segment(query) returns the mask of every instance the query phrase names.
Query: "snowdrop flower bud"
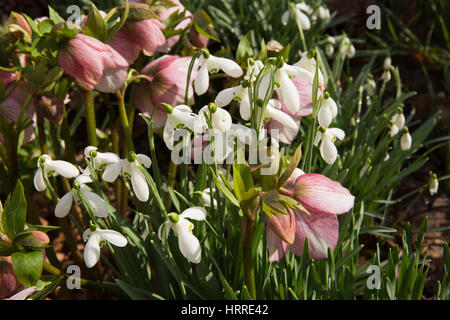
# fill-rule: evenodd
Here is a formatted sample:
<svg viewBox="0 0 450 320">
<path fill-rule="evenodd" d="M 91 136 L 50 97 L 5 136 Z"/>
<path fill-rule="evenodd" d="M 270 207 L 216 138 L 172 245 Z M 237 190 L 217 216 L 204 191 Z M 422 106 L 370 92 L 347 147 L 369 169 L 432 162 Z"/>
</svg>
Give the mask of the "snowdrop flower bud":
<svg viewBox="0 0 450 320">
<path fill-rule="evenodd" d="M 193 219 L 198 221 L 202 221 L 206 220 L 206 210 L 201 207 L 192 207 L 183 211 L 180 215 L 173 213 L 169 214 L 168 220 L 159 227 L 158 234 L 159 239 L 167 241 L 169 232 L 172 228 L 178 239 L 178 244 L 181 252 L 191 263 L 199 263 L 201 259 L 201 249 L 199 240 L 191 233 L 194 226 L 188 219 Z"/>
<path fill-rule="evenodd" d="M 134 154 L 134 152 L 130 152 L 131 155 L 126 159 L 121 159 L 116 162 L 111 164 L 106 167 L 104 171 L 102 176 L 103 180 L 109 182 L 113 182 L 121 175 L 130 179 L 133 190 L 136 196 L 140 201 L 144 202 L 148 200 L 149 196 L 149 188 L 145 176 L 139 168 L 140 164 L 147 168 L 151 167 L 151 159 L 147 156 L 143 154 Z"/>
<path fill-rule="evenodd" d="M 381 77 L 381 80 L 386 83 L 390 81 L 391 79 L 391 73 L 388 68 L 387 70 L 384 71 Z"/>
<path fill-rule="evenodd" d="M 114 153 L 109 152 L 103 153 L 97 151 L 97 147 L 89 146 L 84 149 L 84 154 L 86 158 L 88 158 L 92 159 L 92 165 L 95 170 L 100 170 L 104 169 L 107 165 L 114 163 L 120 160 L 119 156 Z"/>
<path fill-rule="evenodd" d="M 328 93 L 325 93 L 324 97 L 322 101 L 321 107 L 318 113 L 318 121 L 320 126 L 324 127 L 328 127 L 333 119 L 337 116 L 337 105 L 335 101 L 330 97 Z"/>
<path fill-rule="evenodd" d="M 327 56 L 331 56 L 334 52 L 334 47 L 335 41 L 334 37 L 329 36 L 328 35 L 326 39 L 325 52 Z"/>
<path fill-rule="evenodd" d="M 322 20 L 326 20 L 330 19 L 330 13 L 329 9 L 323 6 L 321 6 L 317 9 L 317 13 L 318 17 Z"/>
<path fill-rule="evenodd" d="M 410 149 L 411 147 L 412 142 L 412 138 L 408 131 L 407 127 L 404 127 L 404 132 L 402 136 L 401 137 L 400 141 L 401 149 L 405 151 Z"/>
<path fill-rule="evenodd" d="M 94 192 L 90 191 L 86 184 L 91 183 L 92 181 L 91 177 L 85 174 L 81 174 L 75 179 L 74 184 L 74 188 L 78 190 L 81 195 L 87 203 L 97 217 L 104 218 L 108 216 L 109 212 L 106 204 L 102 198 Z M 69 213 L 73 203 L 74 202 L 79 205 L 82 201 L 75 190 L 71 190 L 62 197 L 58 202 L 55 208 L 55 216 L 59 218 L 63 218 Z"/>
<path fill-rule="evenodd" d="M 383 68 L 384 70 L 388 70 L 391 66 L 391 57 L 387 56 L 389 57 L 386 57 L 383 63 Z"/>
<path fill-rule="evenodd" d="M 430 195 L 432 196 L 437 193 L 439 185 L 438 178 L 437 180 L 437 175 L 434 173 L 430 172 L 429 186 L 428 187 Z"/>
<path fill-rule="evenodd" d="M 83 240 L 87 241 L 84 252 L 84 260 L 87 267 L 91 268 L 96 265 L 100 258 L 100 248 L 102 242 L 106 241 L 116 246 L 121 247 L 125 247 L 127 244 L 127 239 L 123 235 L 116 231 L 112 230 L 104 230 L 97 228 L 95 230 L 87 229 L 83 234 Z"/>
<path fill-rule="evenodd" d="M 405 123 L 405 118 L 402 110 L 401 110 L 393 116 L 390 121 L 391 124 L 390 129 L 390 136 L 392 137 L 394 136 L 404 127 Z"/>
<path fill-rule="evenodd" d="M 319 142 L 321 142 L 320 148 L 320 152 L 321 156 L 325 162 L 329 164 L 333 164 L 337 158 L 338 153 L 335 145 L 333 144 L 336 139 L 343 140 L 345 137 L 345 132 L 338 128 L 328 128 L 320 127 L 314 141 L 314 146 L 318 146 Z"/>
<path fill-rule="evenodd" d="M 236 78 L 243 76 L 243 71 L 239 65 L 235 62 L 229 59 L 224 58 L 220 57 L 216 57 L 208 53 L 203 53 L 200 57 L 198 61 L 198 67 L 199 67 L 197 76 L 194 82 L 194 86 L 195 92 L 199 95 L 205 94 L 208 89 L 209 85 L 209 73 L 215 73 L 222 69 L 227 75 Z"/>
<path fill-rule="evenodd" d="M 353 44 L 351 44 L 348 49 L 347 52 L 347 57 L 350 59 L 354 57 L 356 53 L 356 50 Z"/>
<path fill-rule="evenodd" d="M 37 162 L 37 170 L 34 177 L 34 185 L 37 191 L 44 191 L 46 188 L 43 171 L 44 167 L 45 176 L 47 177 L 50 175 L 58 174 L 66 178 L 74 178 L 79 175 L 79 170 L 75 166 L 68 162 L 60 160 L 52 160 L 50 156 L 46 154 L 42 154 L 39 158 Z"/>
</svg>

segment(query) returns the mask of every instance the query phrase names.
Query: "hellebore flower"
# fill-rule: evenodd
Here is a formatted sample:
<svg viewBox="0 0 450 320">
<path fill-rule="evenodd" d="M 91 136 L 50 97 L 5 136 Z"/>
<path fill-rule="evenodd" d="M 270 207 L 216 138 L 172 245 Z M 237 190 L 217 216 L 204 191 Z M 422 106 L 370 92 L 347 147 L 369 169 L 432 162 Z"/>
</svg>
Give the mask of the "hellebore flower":
<svg viewBox="0 0 450 320">
<path fill-rule="evenodd" d="M 103 199 L 95 193 L 89 190 L 86 184 L 91 183 L 92 181 L 91 177 L 85 174 L 80 174 L 75 180 L 75 184 L 82 196 L 86 201 L 89 206 L 93 211 L 96 216 L 102 218 L 106 218 L 109 213 L 107 206 Z M 55 216 L 59 218 L 63 218 L 69 213 L 73 203 L 74 202 L 79 205 L 81 202 L 81 200 L 74 190 L 71 190 L 62 197 L 58 202 L 55 208 Z"/>
<path fill-rule="evenodd" d="M 149 81 L 143 81 L 138 87 L 136 93 L 136 106 L 145 114 L 152 117 L 152 122 L 155 130 L 164 127 L 167 117 L 167 113 L 160 103 L 166 103 L 170 105 L 178 105 L 184 103 L 187 81 L 187 74 L 192 57 L 182 57 L 166 55 L 153 61 L 141 70 L 141 74 L 146 76 Z M 193 92 L 192 81 L 196 76 L 195 67 L 192 72 L 188 92 L 188 99 L 193 99 Z"/>
<path fill-rule="evenodd" d="M 206 220 L 206 210 L 201 207 L 192 207 L 185 210 L 179 215 L 175 213 L 169 214 L 169 219 L 159 227 L 158 234 L 159 239 L 167 241 L 169 232 L 172 228 L 178 239 L 178 244 L 181 252 L 186 259 L 193 263 L 199 263 L 201 259 L 201 247 L 199 241 L 192 233 L 194 226 L 188 219 L 193 219 L 198 221 L 202 221 Z"/>
<path fill-rule="evenodd" d="M 100 258 L 100 249 L 102 242 L 106 241 L 116 246 L 121 247 L 125 247 L 127 244 L 127 239 L 123 235 L 116 231 L 112 230 L 103 230 L 96 227 L 95 232 L 88 228 L 83 234 L 83 240 L 87 242 L 84 251 L 84 260 L 87 267 L 91 268 L 96 265 Z"/>
<path fill-rule="evenodd" d="M 336 146 L 333 144 L 336 139 L 343 140 L 345 137 L 345 132 L 338 128 L 328 128 L 320 127 L 314 141 L 314 146 L 317 146 L 321 142 L 320 148 L 320 152 L 321 156 L 326 163 L 330 164 L 330 165 L 334 163 L 336 159 L 338 154 Z"/>
<path fill-rule="evenodd" d="M 42 154 L 37 161 L 37 170 L 34 177 L 34 185 L 37 191 L 41 192 L 45 190 L 46 186 L 44 178 L 43 169 L 44 168 L 46 178 L 50 175 L 58 174 L 66 178 L 76 178 L 79 174 L 79 170 L 72 164 L 68 162 L 60 160 L 52 160 L 50 156 L 46 154 Z"/>
<path fill-rule="evenodd" d="M 106 181 L 112 183 L 121 175 L 130 179 L 133 190 L 136 196 L 140 201 L 144 202 L 148 200 L 149 196 L 149 188 L 144 174 L 140 171 L 139 166 L 138 160 L 144 167 L 149 168 L 151 165 L 151 159 L 147 156 L 143 154 L 138 154 L 130 153 L 129 157 L 125 159 L 121 159 L 107 166 L 104 171 L 102 177 Z"/>
<path fill-rule="evenodd" d="M 103 169 L 110 164 L 117 162 L 120 160 L 119 156 L 114 153 L 110 152 L 102 153 L 97 151 L 97 147 L 89 146 L 84 149 L 84 154 L 86 158 L 90 158 L 91 160 L 92 165 L 95 170 L 101 170 Z"/>
<path fill-rule="evenodd" d="M 222 69 L 227 75 L 232 77 L 237 78 L 243 75 L 243 71 L 237 63 L 232 60 L 220 57 L 216 57 L 211 54 L 207 53 L 203 53 L 199 58 L 198 63 L 198 68 L 199 66 L 197 77 L 195 78 L 194 85 L 195 92 L 199 95 L 205 94 L 208 89 L 209 85 L 209 73 L 215 73 Z"/>
<path fill-rule="evenodd" d="M 204 123 L 199 116 L 193 113 L 189 106 L 183 105 L 179 105 L 172 108 L 172 107 L 168 105 L 164 105 L 168 114 L 167 120 L 164 128 L 163 137 L 167 147 L 169 150 L 173 150 L 174 144 L 174 140 L 175 130 L 182 128 L 186 128 L 196 133 L 203 133 L 205 129 Z"/>
<path fill-rule="evenodd" d="M 330 179 L 320 174 L 305 174 L 299 169 L 295 169 L 291 176 L 284 186 L 285 193 L 300 202 L 307 212 L 302 209 L 289 210 L 289 215 L 274 215 L 270 218 L 265 217 L 267 247 L 269 252 L 269 262 L 277 261 L 284 257 L 286 249 L 302 257 L 305 241 L 307 237 L 310 257 L 314 259 L 322 259 L 328 256 L 328 247 L 334 249 L 337 243 L 339 231 L 337 215 L 347 213 L 354 206 L 354 196 L 338 182 Z"/>
<path fill-rule="evenodd" d="M 0 299 L 3 299 L 11 295 L 18 290 L 21 286 L 20 282 L 17 279 L 14 274 L 12 262 L 10 257 L 6 257 L 0 256 Z"/>
<path fill-rule="evenodd" d="M 143 20 L 130 22 L 126 22 L 125 25 L 116 32 L 109 42 L 109 45 L 117 51 L 127 62 L 131 66 L 138 56 L 140 51 L 143 51 L 144 55 L 151 56 L 157 51 L 158 47 L 163 45 L 166 41 L 166 40 L 161 30 L 166 27 L 156 19 L 152 18 Z"/>
<path fill-rule="evenodd" d="M 94 88 L 99 91 L 108 93 L 112 93 L 121 87 L 126 80 L 128 63 L 118 52 L 108 45 L 96 39 L 80 33 L 73 38 L 64 43 L 58 54 L 58 60 L 60 65 L 66 73 L 70 75 L 90 89 Z"/>
</svg>

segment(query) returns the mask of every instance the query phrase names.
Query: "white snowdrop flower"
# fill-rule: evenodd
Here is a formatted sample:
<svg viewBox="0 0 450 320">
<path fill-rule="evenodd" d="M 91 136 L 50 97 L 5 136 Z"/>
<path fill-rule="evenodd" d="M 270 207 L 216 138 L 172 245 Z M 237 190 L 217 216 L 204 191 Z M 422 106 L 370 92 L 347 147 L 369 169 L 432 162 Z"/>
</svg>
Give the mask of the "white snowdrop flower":
<svg viewBox="0 0 450 320">
<path fill-rule="evenodd" d="M 298 126 L 294 119 L 286 113 L 281 110 L 281 102 L 275 99 L 270 99 L 268 103 L 264 112 L 264 119 L 267 120 L 275 120 L 281 123 L 288 128 L 295 130 L 298 130 Z"/>
<path fill-rule="evenodd" d="M 430 173 L 430 176 L 428 188 L 430 195 L 432 196 L 437 193 L 439 185 L 438 178 L 437 180 L 437 175 L 434 173 Z"/>
<path fill-rule="evenodd" d="M 199 115 L 192 113 L 191 108 L 186 105 L 180 105 L 173 107 L 169 106 L 171 105 L 163 104 L 168 114 L 166 123 L 164 129 L 163 134 L 163 138 L 165 142 L 168 149 L 173 151 L 174 145 L 174 140 L 175 130 L 182 128 L 186 128 L 198 134 L 203 133 L 206 129 L 202 120 Z"/>
<path fill-rule="evenodd" d="M 384 70 L 388 70 L 391 66 L 391 57 L 387 56 L 384 61 L 383 64 L 383 68 Z"/>
<path fill-rule="evenodd" d="M 85 185 L 92 182 L 91 176 L 84 174 L 80 174 L 75 180 L 74 184 L 96 216 L 101 218 L 105 218 L 108 216 L 109 212 L 106 204 L 102 198 L 91 190 Z M 81 200 L 75 191 L 71 190 L 62 197 L 58 202 L 55 208 L 55 216 L 59 218 L 63 218 L 69 213 L 73 203 L 74 202 L 79 205 L 81 202 Z"/>
<path fill-rule="evenodd" d="M 110 152 L 102 153 L 103 152 L 98 152 L 96 147 L 92 146 L 89 146 L 84 149 L 84 153 L 85 157 L 91 159 L 92 157 L 92 162 L 91 160 L 92 165 L 95 170 L 100 170 L 104 169 L 107 165 L 117 162 L 120 159 L 118 155 L 114 153 Z"/>
<path fill-rule="evenodd" d="M 314 146 L 318 146 L 319 142 L 321 142 L 320 148 L 320 152 L 321 156 L 325 162 L 329 164 L 333 164 L 337 158 L 338 153 L 335 145 L 333 144 L 336 139 L 343 140 L 345 137 L 345 132 L 338 128 L 328 128 L 320 127 L 319 131 L 316 136 L 314 142 Z"/>
<path fill-rule="evenodd" d="M 410 149 L 412 144 L 412 138 L 410 134 L 406 127 L 405 127 L 406 129 L 402 135 L 400 141 L 400 143 L 401 149 L 405 151 Z"/>
<path fill-rule="evenodd" d="M 394 136 L 404 127 L 405 123 L 405 119 L 404 115 L 402 111 L 399 112 L 393 115 L 390 121 L 390 137 L 392 137 Z"/>
<path fill-rule="evenodd" d="M 68 162 L 60 160 L 52 160 L 50 156 L 45 153 L 38 158 L 37 163 L 37 170 L 34 177 L 34 185 L 37 191 L 44 191 L 46 188 L 44 177 L 44 171 L 46 177 L 58 174 L 66 178 L 74 178 L 79 175 L 79 171 L 76 166 Z"/>
<path fill-rule="evenodd" d="M 301 75 L 297 75 L 299 78 L 307 81 L 312 82 L 314 78 L 316 71 L 316 60 L 314 57 L 311 52 L 305 52 L 301 53 L 301 59 L 296 63 L 293 66 L 303 70 L 305 70 L 310 74 Z M 324 77 L 319 67 L 318 71 L 319 81 L 319 88 L 324 88 Z"/>
<path fill-rule="evenodd" d="M 84 251 L 84 260 L 87 267 L 91 268 L 96 265 L 100 258 L 100 249 L 102 244 L 107 241 L 113 245 L 120 247 L 125 247 L 127 244 L 127 239 L 123 235 L 116 231 L 112 230 L 104 230 L 97 228 L 93 231 L 90 229 L 85 230 L 83 234 L 83 240 L 87 242 Z"/>
<path fill-rule="evenodd" d="M 373 96 L 376 92 L 376 83 L 373 78 L 369 78 L 366 83 L 365 82 L 364 89 L 365 89 L 368 96 Z"/>
<path fill-rule="evenodd" d="M 205 131 L 208 127 L 206 119 L 207 118 L 211 120 L 212 129 L 219 133 L 224 133 L 228 131 L 231 127 L 232 123 L 232 119 L 230 114 L 225 110 L 217 106 L 216 104 L 212 103 L 201 108 L 199 112 L 199 116 L 201 120 L 204 123 Z"/>
<path fill-rule="evenodd" d="M 391 73 L 389 69 L 388 69 L 384 71 L 381 77 L 381 80 L 386 83 L 390 81 L 391 79 Z"/>
<path fill-rule="evenodd" d="M 389 160 L 390 158 L 390 156 L 388 152 L 386 152 L 386 154 L 383 160 L 384 162 Z"/>
<path fill-rule="evenodd" d="M 191 233 L 194 226 L 188 219 L 193 219 L 198 221 L 202 221 L 206 220 L 206 210 L 201 207 L 192 207 L 185 210 L 179 215 L 175 213 L 171 213 L 168 215 L 169 219 L 159 227 L 158 234 L 159 239 L 166 241 L 170 230 L 172 229 L 178 238 L 178 242 L 179 248 L 184 257 L 193 263 L 199 263 L 201 259 L 201 248 L 199 240 Z"/>
<path fill-rule="evenodd" d="M 332 121 L 337 115 L 338 110 L 336 102 L 326 93 L 323 98 L 322 101 L 321 106 L 318 113 L 318 121 L 320 126 L 324 127 L 328 127 L 331 123 Z"/>
<path fill-rule="evenodd" d="M 331 15 L 330 16 L 330 12 L 328 8 L 324 6 L 320 6 L 317 10 L 317 15 L 320 19 L 325 21 L 326 20 L 330 19 Z"/>
<path fill-rule="evenodd" d="M 309 18 L 306 14 L 311 14 L 313 10 L 310 6 L 304 3 L 296 3 L 295 8 L 292 13 L 293 13 L 294 17 L 299 25 L 300 25 L 302 29 L 306 30 L 310 29 L 311 25 Z M 281 21 L 283 25 L 287 25 L 291 15 L 291 9 L 287 9 L 283 14 L 281 18 Z"/>
<path fill-rule="evenodd" d="M 354 57 L 356 53 L 356 50 L 353 44 L 351 44 L 348 49 L 347 53 L 347 57 L 350 59 Z"/>
<path fill-rule="evenodd" d="M 207 207 L 214 207 L 213 208 L 217 209 L 218 205 L 217 200 L 213 198 L 212 201 L 212 206 L 211 205 L 211 199 L 210 188 L 207 188 L 203 190 L 200 197 L 201 202 Z M 213 191 L 215 195 L 216 193 L 215 188 L 213 188 Z"/>
<path fill-rule="evenodd" d="M 325 52 L 327 56 L 331 56 L 334 52 L 334 46 L 336 41 L 335 41 L 334 37 L 328 35 L 326 39 Z"/>
<path fill-rule="evenodd" d="M 138 199 L 143 202 L 147 201 L 149 197 L 149 188 L 144 174 L 140 171 L 139 166 L 138 160 L 144 167 L 149 168 L 151 165 L 151 159 L 147 156 L 143 154 L 135 154 L 134 152 L 130 152 L 128 157 L 125 159 L 121 159 L 116 162 L 111 164 L 106 167 L 104 171 L 102 176 L 103 180 L 112 183 L 121 175 L 130 179 L 133 191 Z"/>
<path fill-rule="evenodd" d="M 243 71 L 237 63 L 232 60 L 220 57 L 216 57 L 208 53 L 203 53 L 199 58 L 198 64 L 199 68 L 197 76 L 194 82 L 194 86 L 195 92 L 199 95 L 205 94 L 208 89 L 209 85 L 209 73 L 215 73 L 222 69 L 226 74 L 232 77 L 237 78 L 243 75 Z"/>
</svg>

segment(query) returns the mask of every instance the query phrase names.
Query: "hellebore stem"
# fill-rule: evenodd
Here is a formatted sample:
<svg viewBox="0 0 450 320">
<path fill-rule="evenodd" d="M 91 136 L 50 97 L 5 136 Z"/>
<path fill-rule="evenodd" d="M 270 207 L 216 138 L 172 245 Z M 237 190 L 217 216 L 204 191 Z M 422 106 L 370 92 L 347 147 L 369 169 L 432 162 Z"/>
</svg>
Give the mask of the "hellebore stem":
<svg viewBox="0 0 450 320">
<path fill-rule="evenodd" d="M 248 289 L 252 299 L 256 299 L 256 293 L 255 276 L 253 254 L 252 250 L 253 246 L 254 234 L 255 225 L 255 221 L 256 220 L 242 217 L 242 222 L 243 226 L 241 228 L 242 248 L 243 252 L 244 274 L 244 282 Z"/>
<path fill-rule="evenodd" d="M 85 93 L 86 113 L 87 127 L 88 141 L 89 145 L 94 146 L 96 147 L 98 144 L 96 132 L 96 120 L 95 115 L 94 100 L 92 90 L 86 90 Z"/>
</svg>

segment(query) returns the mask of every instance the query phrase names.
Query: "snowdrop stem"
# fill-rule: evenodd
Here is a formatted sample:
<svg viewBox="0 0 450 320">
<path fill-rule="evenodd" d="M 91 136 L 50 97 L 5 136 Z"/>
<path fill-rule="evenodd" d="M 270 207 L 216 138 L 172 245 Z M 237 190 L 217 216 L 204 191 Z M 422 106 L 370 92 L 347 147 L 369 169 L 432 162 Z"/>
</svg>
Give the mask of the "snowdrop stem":
<svg viewBox="0 0 450 320">
<path fill-rule="evenodd" d="M 255 270 L 254 272 L 253 246 L 255 222 L 256 220 L 242 217 L 241 232 L 243 259 L 244 266 L 245 284 L 249 291 L 251 298 L 256 300 Z"/>
<path fill-rule="evenodd" d="M 159 194 L 158 189 L 152 177 L 151 176 L 143 166 L 140 162 L 138 158 L 136 158 L 137 162 L 139 163 L 138 167 L 139 169 L 144 175 L 149 186 L 150 190 L 151 194 L 152 193 L 157 204 L 164 216 L 167 216 L 167 211 L 163 201 Z"/>
<path fill-rule="evenodd" d="M 87 129 L 88 141 L 89 145 L 93 146 L 97 146 L 98 145 L 96 133 L 96 120 L 95 115 L 94 100 L 92 90 L 86 90 L 85 93 L 85 101 L 86 113 Z"/>
<path fill-rule="evenodd" d="M 124 99 L 125 95 L 118 90 L 116 94 L 118 100 L 118 104 L 120 119 L 124 135 L 127 148 L 127 151 L 134 151 L 134 144 L 132 139 L 132 135 L 131 128 L 129 123 Z"/>
<path fill-rule="evenodd" d="M 302 47 L 302 52 L 307 51 L 307 47 L 303 31 L 303 29 L 298 18 L 295 19 L 298 29 Z M 290 5 L 290 9 L 292 14 L 295 15 L 297 14 L 295 5 L 293 3 L 291 4 Z"/>
<path fill-rule="evenodd" d="M 159 167 L 155 149 L 153 123 L 150 118 L 142 114 L 140 114 L 142 118 L 143 117 L 147 124 L 148 128 L 148 137 L 150 153 L 152 162 L 152 166 L 153 174 L 154 174 L 157 185 L 161 186 L 163 183 L 163 181 Z M 164 193 L 160 192 L 160 196 L 162 197 Z"/>
</svg>

